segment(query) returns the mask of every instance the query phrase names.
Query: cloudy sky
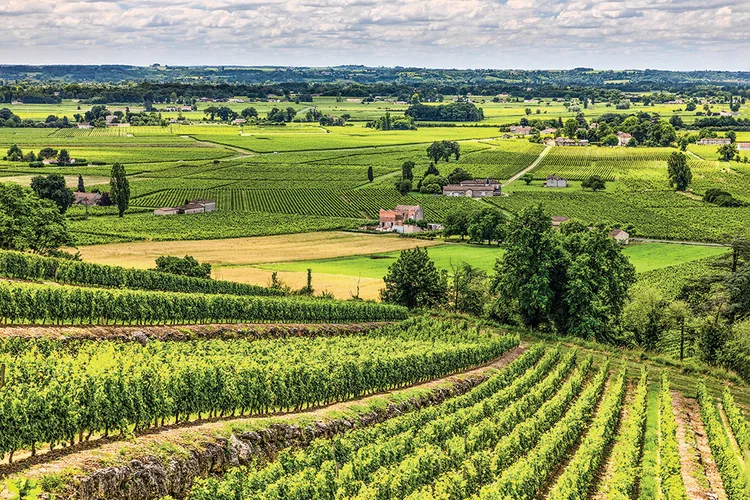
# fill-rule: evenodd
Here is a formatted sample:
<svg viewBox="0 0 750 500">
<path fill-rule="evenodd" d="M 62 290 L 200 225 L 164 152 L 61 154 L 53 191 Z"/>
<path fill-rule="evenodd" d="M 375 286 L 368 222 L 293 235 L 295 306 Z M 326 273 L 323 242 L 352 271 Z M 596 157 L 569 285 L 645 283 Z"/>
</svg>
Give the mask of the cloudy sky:
<svg viewBox="0 0 750 500">
<path fill-rule="evenodd" d="M 573 0 L 132 0 L 110 1 L 84 0 L 0 0 L 0 19 L 4 28 L 0 41 L 0 64 L 27 63 L 45 64 L 90 63 L 201 65 L 291 65 L 304 66 L 349 64 L 465 68 L 571 68 L 579 65 L 603 68 L 717 69 L 750 70 L 750 0 L 625 0 L 603 1 Z"/>
</svg>

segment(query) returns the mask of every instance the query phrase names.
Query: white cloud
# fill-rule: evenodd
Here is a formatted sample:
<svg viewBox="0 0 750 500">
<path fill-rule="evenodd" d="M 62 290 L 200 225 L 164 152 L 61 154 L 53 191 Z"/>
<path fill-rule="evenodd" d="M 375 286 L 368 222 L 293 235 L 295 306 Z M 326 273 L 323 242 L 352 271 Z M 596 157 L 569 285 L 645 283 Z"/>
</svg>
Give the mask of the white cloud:
<svg viewBox="0 0 750 500">
<path fill-rule="evenodd" d="M 0 11 L 6 29 L 0 44 L 2 63 L 124 63 L 147 64 L 156 61 L 171 64 L 276 64 L 310 65 L 349 63 L 454 67 L 559 67 L 588 66 L 605 67 L 721 68 L 750 70 L 750 39 L 750 2 L 744 0 L 264 0 L 19 0 L 3 0 Z"/>
</svg>

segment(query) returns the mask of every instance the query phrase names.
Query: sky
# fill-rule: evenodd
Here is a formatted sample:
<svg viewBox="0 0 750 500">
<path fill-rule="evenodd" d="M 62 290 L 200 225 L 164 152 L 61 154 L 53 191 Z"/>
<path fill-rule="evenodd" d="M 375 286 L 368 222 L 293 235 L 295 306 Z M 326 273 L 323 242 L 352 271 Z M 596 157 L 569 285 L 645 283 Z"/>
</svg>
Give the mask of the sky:
<svg viewBox="0 0 750 500">
<path fill-rule="evenodd" d="M 624 0 L 602 1 L 572 0 L 132 0 L 110 1 L 84 0 L 0 0 L 0 21 L 4 29 L 0 42 L 0 64 L 69 64 L 266 65 L 319 66 L 349 64 L 457 68 L 563 69 L 583 66 L 601 69 L 750 70 L 750 0 Z"/>
</svg>

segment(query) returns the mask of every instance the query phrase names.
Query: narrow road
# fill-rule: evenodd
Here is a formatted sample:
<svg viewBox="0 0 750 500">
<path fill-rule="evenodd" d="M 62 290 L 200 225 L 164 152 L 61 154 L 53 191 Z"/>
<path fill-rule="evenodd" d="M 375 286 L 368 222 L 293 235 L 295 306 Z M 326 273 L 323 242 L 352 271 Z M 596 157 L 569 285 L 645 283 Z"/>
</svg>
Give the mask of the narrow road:
<svg viewBox="0 0 750 500">
<path fill-rule="evenodd" d="M 687 245 L 702 246 L 721 247 L 725 247 L 729 249 L 730 245 L 718 243 L 700 242 L 689 241 L 675 240 L 653 239 L 643 238 L 630 238 L 630 241 L 646 243 L 661 243 L 676 244 Z"/>
<path fill-rule="evenodd" d="M 526 173 L 530 171 L 537 166 L 542 159 L 547 155 L 552 146 L 547 146 L 532 163 L 532 164 L 527 167 L 513 176 L 504 183 L 501 187 L 506 187 Z"/>
</svg>

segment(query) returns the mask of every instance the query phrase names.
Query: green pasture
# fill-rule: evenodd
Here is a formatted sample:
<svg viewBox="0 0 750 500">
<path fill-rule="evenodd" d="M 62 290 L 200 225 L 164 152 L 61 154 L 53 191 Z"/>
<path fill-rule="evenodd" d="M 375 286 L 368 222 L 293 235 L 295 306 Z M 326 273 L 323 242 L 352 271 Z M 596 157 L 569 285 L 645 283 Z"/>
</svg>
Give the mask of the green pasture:
<svg viewBox="0 0 750 500">
<path fill-rule="evenodd" d="M 398 258 L 399 252 L 305 261 L 294 261 L 258 266 L 263 269 L 291 272 L 304 272 L 309 268 L 314 273 L 342 275 L 367 278 L 382 278 L 387 272 L 389 266 Z M 652 243 L 641 243 L 625 247 L 624 252 L 639 273 L 647 272 L 714 256 L 725 254 L 728 249 L 721 247 Z M 451 272 L 452 266 L 465 262 L 491 273 L 496 260 L 503 254 L 504 250 L 493 245 L 476 245 L 450 243 L 428 248 L 428 252 L 437 267 Z"/>
</svg>

